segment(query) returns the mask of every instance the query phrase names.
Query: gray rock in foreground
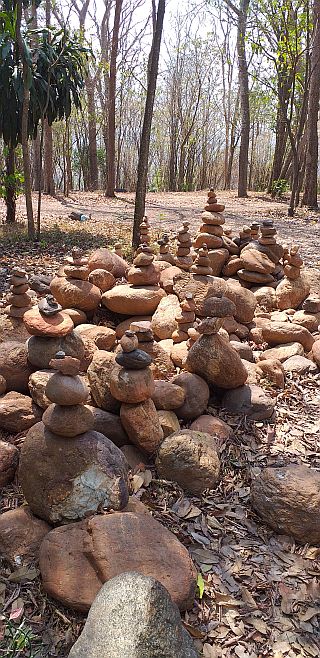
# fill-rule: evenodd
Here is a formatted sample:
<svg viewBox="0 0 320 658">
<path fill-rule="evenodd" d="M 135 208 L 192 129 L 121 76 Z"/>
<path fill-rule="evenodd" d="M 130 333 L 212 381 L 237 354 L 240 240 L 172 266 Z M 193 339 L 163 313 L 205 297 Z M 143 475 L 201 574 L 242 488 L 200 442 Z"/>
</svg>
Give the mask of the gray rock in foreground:
<svg viewBox="0 0 320 658">
<path fill-rule="evenodd" d="M 190 637 L 182 625 L 178 608 L 172 601 L 168 592 L 159 582 L 152 578 L 135 572 L 127 572 L 115 577 L 103 585 L 92 605 L 83 631 L 69 654 L 70 658 L 197 658 L 197 653 Z"/>
</svg>

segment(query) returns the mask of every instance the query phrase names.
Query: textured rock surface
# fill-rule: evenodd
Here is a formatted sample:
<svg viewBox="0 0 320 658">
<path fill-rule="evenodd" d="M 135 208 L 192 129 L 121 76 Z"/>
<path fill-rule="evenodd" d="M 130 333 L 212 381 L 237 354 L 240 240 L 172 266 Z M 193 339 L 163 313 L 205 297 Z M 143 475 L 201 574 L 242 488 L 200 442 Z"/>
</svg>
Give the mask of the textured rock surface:
<svg viewBox="0 0 320 658">
<path fill-rule="evenodd" d="M 185 391 L 182 387 L 172 383 L 164 380 L 155 380 L 155 390 L 152 397 L 157 410 L 173 410 L 181 406 L 184 402 L 186 395 Z"/>
<path fill-rule="evenodd" d="M 125 403 L 131 403 L 136 404 L 144 401 L 151 397 L 154 391 L 154 383 L 152 374 L 150 369 L 146 368 L 142 370 L 126 370 L 123 368 L 118 367 L 118 369 L 114 369 L 110 381 L 110 393 L 118 400 Z"/>
<path fill-rule="evenodd" d="M 288 343 L 283 345 L 279 345 L 272 348 L 266 350 L 260 354 L 259 360 L 272 359 L 276 359 L 283 362 L 292 356 L 300 355 L 303 356 L 304 352 L 303 346 L 299 343 L 293 342 L 295 343 Z"/>
<path fill-rule="evenodd" d="M 108 654 L 108 658 L 168 658 L 197 658 L 197 653 L 194 648 L 192 641 L 182 625 L 178 608 L 172 601 L 168 592 L 159 582 L 152 578 L 135 572 L 128 572 L 112 579 L 102 587 L 92 605 L 84 628 L 78 640 L 70 651 L 69 658 L 100 658 Z"/>
<path fill-rule="evenodd" d="M 73 330 L 74 326 L 72 319 L 67 313 L 59 312 L 52 316 L 47 316 L 45 317 L 40 313 L 39 308 L 35 307 L 24 313 L 23 320 L 29 334 L 37 336 L 45 336 L 49 337 L 64 336 L 68 335 Z"/>
<path fill-rule="evenodd" d="M 310 290 L 310 286 L 306 277 L 301 275 L 299 278 L 293 281 L 285 278 L 280 282 L 276 290 L 277 303 L 279 310 L 290 309 L 297 309 L 304 300 L 309 294 Z"/>
<path fill-rule="evenodd" d="M 131 442 L 140 449 L 148 454 L 153 454 L 159 446 L 164 436 L 158 415 L 154 404 L 151 399 L 147 399 L 139 404 L 122 404 L 120 410 L 120 418 L 123 426 Z"/>
<path fill-rule="evenodd" d="M 47 397 L 45 393 L 45 389 L 47 384 L 49 380 L 53 375 L 53 371 L 48 369 L 44 369 L 32 373 L 29 379 L 29 388 L 30 394 L 33 400 L 37 405 L 43 409 L 46 409 L 51 403 Z"/>
<path fill-rule="evenodd" d="M 222 398 L 222 407 L 226 409 L 229 412 L 237 414 L 242 414 L 247 416 L 253 420 L 263 420 L 271 417 L 274 410 L 275 402 L 273 398 L 259 386 L 253 385 L 246 385 L 234 390 L 227 391 Z"/>
<path fill-rule="evenodd" d="M 115 414 L 108 412 L 96 407 L 89 406 L 90 409 L 94 417 L 94 423 L 93 430 L 102 434 L 112 441 L 116 446 L 121 447 L 128 443 L 128 437 L 122 425 L 120 418 Z"/>
<path fill-rule="evenodd" d="M 103 269 L 95 269 L 89 274 L 88 278 L 89 282 L 99 288 L 101 292 L 105 292 L 110 289 L 116 284 L 116 280 L 113 274 Z"/>
<path fill-rule="evenodd" d="M 48 339 L 48 338 L 33 336 L 28 340 L 28 359 L 33 366 L 38 369 L 45 369 L 49 367 L 49 363 L 58 351 L 64 351 L 67 356 L 71 356 L 77 358 L 81 361 L 85 355 L 85 349 L 84 344 L 80 336 L 73 331 L 68 336 Z"/>
<path fill-rule="evenodd" d="M 205 306 L 205 302 L 208 298 L 213 297 L 220 293 L 224 294 L 227 289 L 227 284 L 223 279 L 211 276 L 192 275 L 186 272 L 182 272 L 174 276 L 174 284 L 173 288 L 181 302 L 185 297 L 186 292 L 192 292 L 196 307 L 196 314 L 200 316 L 206 316 Z"/>
<path fill-rule="evenodd" d="M 0 344 L 0 375 L 3 376 L 7 383 L 7 390 L 22 393 L 28 393 L 28 382 L 32 369 L 28 361 L 28 351 L 25 344 L 12 341 L 7 341 Z"/>
<path fill-rule="evenodd" d="M 239 285 L 236 281 L 228 280 L 225 295 L 236 305 L 235 319 L 240 323 L 250 323 L 254 316 L 255 309 L 257 305 L 257 300 L 254 294 L 249 290 Z"/>
<path fill-rule="evenodd" d="M 265 342 L 272 346 L 289 343 L 298 342 L 303 346 L 306 351 L 311 350 L 314 340 L 312 334 L 304 327 L 292 322 L 272 322 L 265 324 L 262 328 L 262 335 Z"/>
<path fill-rule="evenodd" d="M 13 317 L 8 316 L 2 312 L 0 315 L 0 343 L 11 341 L 23 343 L 29 338 L 29 334 L 26 329 L 24 325 L 21 321 L 21 319 L 17 319 Z"/>
<path fill-rule="evenodd" d="M 84 281 L 76 279 L 66 279 L 63 277 L 55 277 L 50 284 L 50 288 L 53 295 L 63 308 L 76 308 L 85 312 L 94 310 L 99 306 L 101 299 L 101 293 L 99 289 L 88 281 Z"/>
<path fill-rule="evenodd" d="M 173 378 L 172 383 L 183 388 L 185 392 L 185 401 L 181 406 L 175 409 L 175 412 L 180 419 L 187 420 L 191 420 L 197 417 L 204 412 L 208 404 L 210 394 L 208 385 L 202 378 L 195 374 L 187 372 L 182 372 Z"/>
<path fill-rule="evenodd" d="M 155 336 L 159 339 L 164 339 L 171 338 L 172 334 L 177 328 L 178 325 L 175 319 L 180 309 L 179 301 L 176 295 L 170 294 L 162 299 L 159 304 L 159 305 L 152 318 L 151 327 Z"/>
<path fill-rule="evenodd" d="M 29 396 L 14 392 L 10 392 L 0 398 L 0 427 L 15 434 L 26 430 L 30 428 L 41 419 L 42 413 L 42 409 L 37 406 Z"/>
<path fill-rule="evenodd" d="M 218 334 L 200 335 L 200 337 L 189 350 L 186 362 L 186 366 L 189 371 L 197 374 L 205 379 L 208 383 L 225 389 L 234 389 L 244 384 L 247 378 L 247 372 L 238 353 L 234 350 L 226 340 Z"/>
<path fill-rule="evenodd" d="M 164 438 L 180 430 L 180 426 L 179 421 L 175 413 L 172 411 L 161 410 L 157 412 L 161 427 L 163 431 Z"/>
<path fill-rule="evenodd" d="M 19 455 L 18 449 L 13 445 L 5 441 L 0 440 L 0 488 L 11 482 L 13 479 L 18 465 Z"/>
<path fill-rule="evenodd" d="M 129 267 L 127 263 L 121 257 L 105 248 L 100 248 L 93 252 L 90 257 L 88 264 L 91 272 L 98 269 L 106 270 L 112 273 L 115 278 L 119 278 L 124 277 Z"/>
<path fill-rule="evenodd" d="M 295 373 L 299 375 L 305 374 L 306 372 L 313 371 L 313 372 L 317 370 L 317 366 L 310 360 L 302 356 L 292 356 L 283 363 L 283 367 L 285 372 Z"/>
<path fill-rule="evenodd" d="M 87 324 L 82 324 L 77 326 L 75 330 L 81 337 L 87 337 L 93 340 L 97 347 L 101 350 L 110 351 L 114 347 L 116 340 L 116 334 L 114 330 L 110 328 L 102 326 L 98 326 Z"/>
<path fill-rule="evenodd" d="M 192 430 L 206 433 L 214 437 L 216 444 L 220 448 L 223 443 L 232 436 L 233 431 L 231 427 L 225 422 L 219 418 L 215 416 L 207 415 L 202 415 L 191 423 L 190 428 Z"/>
<path fill-rule="evenodd" d="M 106 509 L 122 509 L 128 502 L 127 472 L 128 466 L 121 451 L 103 435 L 92 431 L 64 441 L 47 430 L 42 423 L 38 423 L 29 432 L 22 447 L 19 468 L 19 479 L 26 499 L 32 511 L 38 516 L 50 522 L 63 522 L 81 519 L 89 512 L 95 512 L 100 506 Z"/>
<path fill-rule="evenodd" d="M 312 357 L 317 365 L 320 367 L 320 341 L 318 338 L 313 345 L 311 355 L 312 353 Z"/>
<path fill-rule="evenodd" d="M 46 534 L 51 530 L 51 526 L 42 520 L 35 517 L 31 512 L 28 506 L 24 506 L 5 512 L 0 515 L 0 555 L 10 561 L 19 563 L 22 558 L 27 558 L 38 559 L 38 556 L 41 543 Z"/>
<path fill-rule="evenodd" d="M 292 535 L 300 543 L 316 544 L 320 543 L 320 526 L 319 522 L 320 512 L 320 473 L 304 465 L 290 465 L 282 468 L 266 468 L 254 480 L 251 486 L 251 501 L 254 508 L 264 521 L 279 533 Z"/>
<path fill-rule="evenodd" d="M 110 391 L 110 383 L 113 371 L 117 371 L 120 367 L 115 363 L 115 354 L 101 350 L 96 352 L 90 365 L 87 372 L 92 396 L 97 406 L 106 411 L 114 413 L 120 410 L 120 403 L 112 395 Z"/>
<path fill-rule="evenodd" d="M 56 404 L 52 404 L 43 412 L 42 421 L 51 432 L 65 438 L 72 438 L 89 431 L 94 428 L 94 418 L 90 408 L 82 404 L 69 406 L 64 406 Z"/>
<path fill-rule="evenodd" d="M 206 489 L 213 489 L 217 483 L 219 477 L 220 465 L 216 444 L 212 436 L 202 432 L 187 430 L 181 430 L 164 439 L 159 449 L 156 461 L 156 467 L 159 476 L 165 479 L 176 481 L 180 486 L 196 495 L 200 494 Z"/>
<path fill-rule="evenodd" d="M 129 512 L 115 513 L 107 515 L 95 516 L 83 522 L 59 527 L 49 533 L 41 545 L 40 566 L 44 589 L 52 596 L 72 608 L 80 610 L 88 610 L 103 583 L 124 572 L 134 571 L 156 578 L 166 587 L 175 603 L 183 610 L 193 605 L 195 591 L 196 571 L 187 550 L 172 533 L 150 516 Z"/>
<path fill-rule="evenodd" d="M 153 314 L 161 300 L 166 294 L 164 290 L 155 286 L 134 287 L 126 285 L 116 286 L 102 295 L 102 302 L 105 307 L 114 312 L 125 315 L 146 315 Z"/>
</svg>

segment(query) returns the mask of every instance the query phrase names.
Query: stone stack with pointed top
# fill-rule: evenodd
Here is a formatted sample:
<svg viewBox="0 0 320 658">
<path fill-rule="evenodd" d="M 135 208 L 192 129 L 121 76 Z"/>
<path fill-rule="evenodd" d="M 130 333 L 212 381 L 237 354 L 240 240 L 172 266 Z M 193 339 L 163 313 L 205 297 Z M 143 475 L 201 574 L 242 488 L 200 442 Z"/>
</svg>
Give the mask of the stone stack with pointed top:
<svg viewBox="0 0 320 658">
<path fill-rule="evenodd" d="M 101 299 L 101 293 L 99 288 L 87 280 L 90 270 L 88 259 L 84 257 L 81 249 L 74 246 L 71 257 L 66 257 L 66 265 L 59 271 L 58 276 L 54 277 L 50 285 L 51 292 L 59 303 L 64 308 L 78 309 L 85 312 L 94 310 L 99 306 Z"/>
<path fill-rule="evenodd" d="M 150 225 L 147 217 L 145 216 L 143 220 L 140 225 L 140 244 L 150 244 L 151 239 L 150 232 Z"/>
<path fill-rule="evenodd" d="M 60 350 L 50 362 L 50 367 L 56 371 L 48 381 L 44 393 L 51 403 L 45 411 L 41 422 L 34 425 L 28 433 L 22 448 L 19 469 L 19 478 L 24 495 L 32 511 L 41 518 L 54 523 L 63 523 L 81 519 L 101 508 L 107 510 L 120 510 L 128 503 L 127 463 L 121 451 L 103 435 L 94 431 L 94 416 L 90 408 L 84 405 L 89 395 L 89 389 L 79 375 L 80 363 L 78 359 L 67 356 Z"/>
<path fill-rule="evenodd" d="M 177 234 L 177 240 L 178 242 L 176 256 L 176 264 L 179 268 L 188 272 L 193 262 L 191 254 L 191 250 L 192 242 L 191 235 L 189 231 L 190 222 L 183 222 L 183 225 L 178 229 Z"/>
<path fill-rule="evenodd" d="M 260 230 L 260 224 L 257 222 L 252 222 L 251 226 L 250 224 L 251 236 L 252 240 L 256 240 L 259 238 Z"/>
<path fill-rule="evenodd" d="M 123 251 L 122 244 L 120 242 L 116 242 L 114 246 L 114 253 L 121 258 L 123 258 Z"/>
<path fill-rule="evenodd" d="M 284 248 L 283 259 L 284 266 L 283 271 L 285 276 L 276 288 L 277 304 L 279 309 L 284 310 L 290 308 L 297 309 L 304 300 L 308 297 L 310 290 L 310 286 L 308 282 L 301 272 L 303 261 L 299 253 L 299 246 L 292 246 L 290 249 Z"/>
<path fill-rule="evenodd" d="M 175 319 L 178 324 L 178 328 L 172 333 L 172 338 L 175 343 L 179 343 L 183 341 L 187 341 L 189 337 L 188 330 L 193 328 L 193 326 L 195 319 L 195 304 L 192 293 L 186 292 L 185 299 L 180 302 L 180 310 Z"/>
<path fill-rule="evenodd" d="M 301 273 L 301 268 L 303 265 L 303 261 L 299 252 L 299 246 L 293 246 L 289 249 L 285 249 L 283 258 L 284 266 L 284 273 L 287 278 L 294 281 L 300 277 Z"/>
<path fill-rule="evenodd" d="M 207 203 L 202 214 L 202 219 L 203 223 L 198 234 L 197 235 L 194 242 L 194 247 L 198 248 L 206 244 L 209 249 L 220 249 L 223 245 L 222 237 L 223 233 L 223 226 L 225 222 L 223 212 L 225 207 L 224 204 L 219 204 L 215 193 L 212 188 L 208 193 Z"/>
<path fill-rule="evenodd" d="M 204 243 L 198 250 L 194 263 L 190 269 L 190 271 L 194 274 L 205 276 L 212 275 L 213 271 L 210 265 L 209 252 L 206 244 Z"/>
<path fill-rule="evenodd" d="M 14 267 L 11 272 L 10 283 L 10 291 L 7 297 L 8 306 L 3 310 L 8 316 L 16 318 L 22 318 L 24 314 L 32 305 L 32 301 L 30 295 L 28 294 L 29 288 L 28 278 L 25 270 L 19 267 Z"/>
<path fill-rule="evenodd" d="M 151 358 L 152 362 L 150 365 L 150 369 L 155 380 L 156 379 L 168 379 L 175 374 L 174 365 L 167 350 L 162 346 L 161 341 L 158 342 L 154 340 L 154 336 L 151 323 L 150 321 L 135 321 L 130 324 L 130 330 L 134 331 L 137 336 L 140 348 L 148 354 Z"/>
<path fill-rule="evenodd" d="M 158 285 L 160 280 L 160 273 L 154 264 L 154 256 L 152 248 L 146 243 L 142 243 L 138 248 L 137 253 L 133 261 L 133 266 L 128 270 L 127 279 L 129 283 L 135 286 L 141 286 Z"/>
<path fill-rule="evenodd" d="M 157 257 L 157 261 L 162 261 L 170 263 L 172 265 L 174 265 L 176 261 L 173 255 L 170 251 L 170 244 L 169 237 L 167 234 L 163 234 L 162 238 L 157 241 L 157 242 L 159 246 L 159 253 Z"/>
<path fill-rule="evenodd" d="M 110 390 L 114 398 L 121 402 L 120 415 L 121 421 L 131 441 L 139 448 L 148 454 L 153 454 L 163 439 L 163 433 L 155 406 L 151 398 L 155 390 L 154 379 L 150 368 L 152 357 L 139 347 L 138 337 L 134 331 L 128 329 L 120 340 L 120 350 L 116 356 L 116 361 L 119 367 L 113 370 L 110 383 Z"/>
</svg>

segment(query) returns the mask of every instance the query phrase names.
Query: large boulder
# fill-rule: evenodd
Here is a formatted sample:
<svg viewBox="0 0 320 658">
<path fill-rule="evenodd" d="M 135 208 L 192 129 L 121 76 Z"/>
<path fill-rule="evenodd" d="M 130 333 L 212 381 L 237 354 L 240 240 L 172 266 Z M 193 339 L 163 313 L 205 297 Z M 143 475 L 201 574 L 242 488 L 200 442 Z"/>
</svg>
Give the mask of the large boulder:
<svg viewBox="0 0 320 658">
<path fill-rule="evenodd" d="M 29 338 L 29 334 L 26 328 L 20 318 L 16 318 L 8 316 L 4 313 L 0 311 L 0 344 L 4 342 L 13 341 L 23 343 Z"/>
<path fill-rule="evenodd" d="M 156 462 L 157 474 L 162 478 L 176 482 L 183 488 L 195 495 L 200 495 L 206 489 L 213 489 L 218 482 L 220 469 L 220 463 L 217 451 L 217 447 L 214 439 L 211 435 L 201 432 L 189 430 L 180 430 L 164 439 L 158 451 Z"/>
<path fill-rule="evenodd" d="M 49 368 L 49 363 L 55 356 L 58 351 L 64 351 L 67 356 L 71 356 L 77 358 L 81 361 L 85 355 L 85 347 L 81 336 L 72 331 L 70 334 L 64 337 L 50 338 L 34 336 L 30 337 L 27 344 L 28 352 L 28 360 L 36 369 L 45 369 Z"/>
<path fill-rule="evenodd" d="M 67 279 L 63 277 L 55 277 L 50 284 L 51 291 L 58 302 L 64 308 L 76 308 L 85 312 L 94 310 L 99 306 L 101 299 L 101 293 L 99 288 L 87 281 L 75 279 Z"/>
<path fill-rule="evenodd" d="M 304 348 L 307 351 L 311 350 L 314 340 L 312 334 L 304 327 L 298 324 L 291 322 L 273 322 L 265 323 L 262 327 L 262 334 L 264 341 L 268 343 L 271 346 L 275 346 L 281 344 L 299 342 Z"/>
<path fill-rule="evenodd" d="M 20 507 L 6 512 L 0 515 L 0 556 L 13 563 L 21 565 L 21 559 L 38 559 L 39 552 L 41 543 L 46 534 L 51 530 L 51 526 L 44 521 L 37 518 L 32 514 L 28 506 L 24 505 Z"/>
<path fill-rule="evenodd" d="M 320 473 L 304 465 L 290 465 L 285 467 L 264 469 L 253 481 L 251 488 L 251 502 L 253 507 L 262 519 L 266 523 L 279 533 L 292 535 L 299 542 L 306 544 L 320 544 L 320 526 L 319 522 L 320 512 Z"/>
<path fill-rule="evenodd" d="M 144 514 L 124 511 L 105 515 L 94 516 L 80 523 L 64 525 L 53 530 L 47 535 L 42 544 L 40 554 L 40 565 L 43 587 L 47 593 L 67 606 L 78 610 L 87 611 L 90 607 L 102 584 L 121 574 L 130 571 L 135 571 L 158 580 L 167 588 L 174 602 L 183 610 L 192 606 L 195 592 L 196 572 L 187 550 L 171 532 L 150 516 Z"/>
<path fill-rule="evenodd" d="M 89 268 L 91 272 L 98 269 L 105 270 L 113 274 L 114 278 L 120 278 L 125 277 L 127 271 L 129 267 L 128 263 L 123 259 L 116 254 L 117 253 L 112 252 L 105 248 L 99 248 L 91 254 L 88 263 Z"/>
<path fill-rule="evenodd" d="M 151 399 L 147 399 L 137 404 L 121 404 L 120 415 L 121 422 L 131 442 L 140 449 L 148 454 L 153 454 L 157 449 L 163 439 L 164 435 L 156 409 L 155 405 Z"/>
<path fill-rule="evenodd" d="M 291 309 L 297 309 L 310 293 L 310 285 L 307 279 L 304 275 L 302 275 L 294 280 L 287 279 L 286 277 L 280 282 L 276 289 L 277 305 L 280 310 Z"/>
<path fill-rule="evenodd" d="M 108 658 L 141 658 L 143 652 L 144 658 L 197 658 L 198 654 L 195 650 L 191 639 L 182 625 L 178 608 L 172 601 L 168 591 L 155 579 L 137 572 L 128 572 L 112 579 L 102 587 L 91 607 L 84 629 L 69 654 L 69 658 L 100 658 L 106 655 L 105 651 L 107 646 Z"/>
<path fill-rule="evenodd" d="M 180 309 L 179 301 L 176 295 L 170 294 L 162 299 L 159 304 L 159 305 L 152 318 L 151 327 L 156 337 L 161 340 L 171 338 L 173 332 L 177 329 L 178 325 L 175 319 Z"/>
<path fill-rule="evenodd" d="M 115 286 L 115 287 L 102 295 L 102 304 L 108 309 L 113 312 L 125 315 L 146 315 L 153 314 L 162 299 L 166 294 L 162 288 L 155 286 L 146 286 L 136 287 L 129 284 Z"/>
<path fill-rule="evenodd" d="M 17 448 L 13 445 L 5 441 L 0 440 L 0 488 L 6 485 L 12 481 L 14 477 L 18 465 L 19 457 L 19 452 Z"/>
<path fill-rule="evenodd" d="M 44 317 L 41 313 L 38 307 L 34 307 L 24 313 L 23 321 L 30 335 L 49 337 L 56 337 L 65 336 L 72 332 L 74 324 L 70 316 L 62 311 L 55 314 L 56 315 Z"/>
<path fill-rule="evenodd" d="M 241 414 L 245 415 L 252 420 L 262 420 L 270 418 L 273 414 L 275 405 L 275 400 L 265 391 L 260 387 L 254 384 L 248 384 L 233 390 L 227 391 L 222 398 L 222 407 L 226 409 L 229 412 L 235 414 Z"/>
<path fill-rule="evenodd" d="M 111 509 L 121 509 L 128 503 L 128 491 L 127 478 L 128 466 L 122 452 L 105 436 L 93 430 L 64 441 L 46 429 L 43 423 L 37 423 L 28 433 L 21 450 L 19 469 L 19 477 L 24 495 L 32 511 L 41 518 L 52 523 L 67 522 L 84 518 L 88 513 L 96 512 L 98 508 Z"/>
<path fill-rule="evenodd" d="M 94 355 L 87 372 L 92 396 L 97 406 L 106 411 L 114 413 L 120 410 L 120 403 L 112 396 L 110 389 L 110 383 L 113 371 L 118 371 L 120 368 L 115 361 L 115 354 L 107 351 L 98 350 Z"/>
<path fill-rule="evenodd" d="M 240 323 L 244 323 L 244 324 L 252 322 L 257 304 L 257 300 L 254 294 L 250 290 L 243 287 L 237 282 L 229 279 L 227 283 L 225 294 L 236 306 L 236 311 L 234 315 L 235 319 Z"/>
<path fill-rule="evenodd" d="M 28 383 L 29 377 L 32 373 L 32 369 L 28 360 L 28 351 L 26 345 L 22 343 L 11 341 L 0 343 L 0 374 L 6 381 L 8 391 L 15 391 L 21 393 L 28 393 Z"/>
<path fill-rule="evenodd" d="M 186 362 L 186 367 L 189 371 L 197 374 L 205 379 L 209 385 L 213 385 L 225 389 L 234 389 L 245 384 L 247 377 L 247 372 L 238 353 L 233 349 L 228 341 L 217 333 L 215 334 L 202 334 L 189 350 Z"/>
<path fill-rule="evenodd" d="M 173 378 L 172 383 L 182 388 L 185 392 L 185 399 L 182 405 L 174 410 L 179 419 L 187 420 L 193 420 L 203 413 L 207 407 L 210 393 L 208 385 L 204 379 L 193 373 L 186 372 L 182 372 Z"/>
<path fill-rule="evenodd" d="M 275 263 L 270 260 L 268 256 L 255 249 L 248 250 L 242 250 L 240 256 L 242 267 L 246 270 L 253 272 L 264 274 L 270 274 L 274 272 L 276 266 Z"/>
<path fill-rule="evenodd" d="M 22 432 L 29 429 L 36 423 L 41 420 L 42 413 L 42 409 L 36 405 L 30 397 L 16 392 L 10 392 L 0 398 L 0 428 L 4 429 L 14 434 Z"/>
<path fill-rule="evenodd" d="M 174 276 L 174 282 L 173 289 L 181 302 L 184 299 L 187 292 L 192 292 L 196 307 L 196 315 L 201 316 L 206 316 L 207 314 L 205 304 L 206 300 L 211 297 L 215 297 L 220 294 L 225 294 L 227 289 L 227 284 L 223 279 L 212 276 L 193 275 L 186 272 L 182 272 Z"/>
</svg>

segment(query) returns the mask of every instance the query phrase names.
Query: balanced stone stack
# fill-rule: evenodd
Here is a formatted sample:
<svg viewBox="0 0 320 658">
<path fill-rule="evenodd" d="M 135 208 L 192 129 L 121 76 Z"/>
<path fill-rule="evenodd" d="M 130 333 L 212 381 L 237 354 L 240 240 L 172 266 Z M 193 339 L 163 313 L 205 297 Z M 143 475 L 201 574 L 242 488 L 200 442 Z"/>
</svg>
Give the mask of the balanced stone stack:
<svg viewBox="0 0 320 658">
<path fill-rule="evenodd" d="M 120 367 L 112 372 L 110 384 L 110 390 L 113 397 L 121 402 L 120 415 L 122 424 L 132 443 L 148 454 L 153 454 L 163 439 L 163 433 L 155 406 L 152 399 L 155 389 L 154 382 L 150 366 L 152 360 L 149 354 L 139 348 L 139 342 L 136 333 L 128 329 L 120 340 L 121 351 L 116 354 L 116 362 Z"/>
<path fill-rule="evenodd" d="M 225 207 L 224 205 L 218 203 L 214 190 L 210 190 L 208 193 L 208 197 L 202 217 L 203 223 L 195 239 L 194 247 L 198 248 L 206 244 L 209 249 L 220 249 L 223 245 L 222 237 L 223 233 L 223 227 L 225 220 L 222 214 Z"/>
<path fill-rule="evenodd" d="M 251 232 L 251 236 L 252 240 L 256 240 L 259 238 L 260 230 L 260 224 L 257 222 L 253 222 L 250 227 Z"/>
<path fill-rule="evenodd" d="M 138 338 L 139 348 L 148 354 L 151 359 L 150 369 L 154 379 L 168 379 L 175 374 L 174 366 L 167 349 L 162 346 L 161 341 L 155 341 L 151 322 L 146 320 L 142 321 L 137 320 L 132 322 L 130 325 L 130 330 L 134 332 Z"/>
<path fill-rule="evenodd" d="M 186 292 L 185 299 L 180 302 L 180 310 L 175 319 L 178 324 L 178 328 L 172 333 L 172 338 L 175 343 L 179 343 L 183 341 L 187 341 L 189 337 L 188 331 L 193 328 L 193 326 L 195 319 L 195 304 L 192 293 Z"/>
<path fill-rule="evenodd" d="M 118 242 L 114 244 L 114 253 L 121 258 L 123 258 L 123 253 L 122 244 Z"/>
<path fill-rule="evenodd" d="M 241 252 L 239 258 L 231 259 L 224 269 L 230 275 L 237 273 L 240 280 L 247 288 L 253 285 L 258 285 L 276 287 L 283 276 L 283 269 L 279 261 L 283 253 L 283 247 L 278 243 L 276 238 L 277 232 L 272 220 L 263 220 L 260 230 L 261 232 L 256 239 L 252 239 L 252 232 L 247 244 L 240 246 Z"/>
<path fill-rule="evenodd" d="M 194 274 L 205 276 L 212 275 L 212 269 L 210 265 L 209 252 L 206 244 L 204 243 L 198 250 L 194 263 L 190 269 L 190 271 Z"/>
<path fill-rule="evenodd" d="M 50 285 L 51 292 L 64 309 L 76 309 L 86 312 L 94 311 L 99 306 L 101 299 L 101 293 L 99 288 L 87 280 L 90 272 L 90 268 L 88 264 L 88 259 L 84 257 L 81 250 L 76 247 L 72 249 L 72 256 L 66 259 L 66 265 L 58 272 L 58 276 L 54 277 Z"/>
<path fill-rule="evenodd" d="M 26 272 L 19 267 L 14 267 L 11 272 L 10 283 L 10 291 L 7 297 L 8 306 L 3 310 L 8 316 L 16 318 L 22 318 L 24 314 L 32 305 L 32 301 L 30 295 L 28 294 L 29 288 L 28 278 Z"/>
<path fill-rule="evenodd" d="M 299 253 L 299 246 L 293 246 L 289 249 L 286 249 L 284 253 L 283 259 L 284 265 L 284 273 L 287 278 L 291 280 L 295 280 L 299 278 L 301 273 L 301 268 L 303 264 L 303 261 Z"/>
<path fill-rule="evenodd" d="M 278 309 L 283 310 L 290 308 L 297 309 L 308 296 L 310 291 L 310 285 L 308 281 L 301 271 L 303 261 L 299 253 L 299 247 L 293 246 L 289 249 L 287 248 L 283 249 L 283 262 L 284 264 L 283 271 L 284 276 L 277 287 L 276 292 Z"/>
<path fill-rule="evenodd" d="M 48 381 L 44 393 L 51 403 L 43 414 L 42 421 L 33 426 L 29 431 L 22 448 L 19 471 L 19 477 L 25 497 L 32 511 L 41 518 L 54 523 L 79 520 L 100 509 L 109 510 L 120 510 L 128 503 L 128 466 L 122 452 L 103 435 L 91 430 L 94 426 L 94 416 L 90 408 L 84 404 L 88 398 L 89 389 L 79 375 L 80 363 L 78 359 L 66 356 L 61 350 L 50 362 L 50 367 L 56 371 Z"/>
<path fill-rule="evenodd" d="M 176 264 L 179 268 L 188 272 L 193 262 L 192 257 L 190 252 L 192 244 L 191 235 L 189 231 L 189 222 L 183 222 L 183 226 L 178 229 L 177 235 L 177 239 L 178 243 L 176 255 Z"/>
<path fill-rule="evenodd" d="M 157 260 L 167 262 L 171 264 L 172 265 L 174 265 L 176 261 L 173 255 L 170 251 L 170 246 L 169 237 L 167 234 L 163 234 L 162 238 L 157 241 L 157 242 L 159 246 L 159 255 L 157 256 Z"/>
<path fill-rule="evenodd" d="M 144 217 L 144 218 L 140 225 L 140 241 L 139 239 L 140 244 L 150 244 L 151 239 L 150 232 L 150 225 L 147 217 Z"/>
<path fill-rule="evenodd" d="M 251 228 L 248 226 L 244 226 L 240 232 L 239 237 L 234 239 L 235 244 L 239 247 L 240 251 L 245 247 L 252 241 L 252 237 Z"/>
<path fill-rule="evenodd" d="M 147 243 L 143 243 L 138 247 L 137 254 L 133 261 L 133 266 L 128 270 L 127 279 L 130 284 L 137 286 L 142 286 L 157 285 L 160 280 L 160 275 L 159 271 L 154 264 L 154 256 L 152 248 Z"/>
<path fill-rule="evenodd" d="M 81 360 L 84 356 L 84 345 L 81 337 L 74 332 L 74 323 L 68 314 L 62 310 L 61 305 L 56 301 L 52 295 L 48 295 L 40 301 L 37 307 L 34 307 L 24 313 L 23 321 L 26 328 L 31 337 L 28 341 L 28 359 L 31 364 L 37 368 L 42 369 L 48 368 L 50 361 L 58 350 L 64 349 L 68 355 L 76 357 Z"/>
</svg>

